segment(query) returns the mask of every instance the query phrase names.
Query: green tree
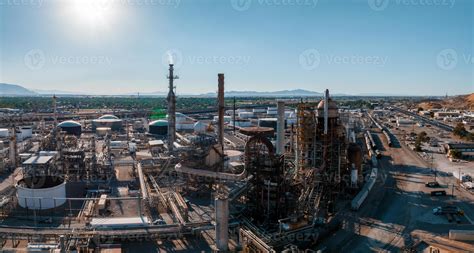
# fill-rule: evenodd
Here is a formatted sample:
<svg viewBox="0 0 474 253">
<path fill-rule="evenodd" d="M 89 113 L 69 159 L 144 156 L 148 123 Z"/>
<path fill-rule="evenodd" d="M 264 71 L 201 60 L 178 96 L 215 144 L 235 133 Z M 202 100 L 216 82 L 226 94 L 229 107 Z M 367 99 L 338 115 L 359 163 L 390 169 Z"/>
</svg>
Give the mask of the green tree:
<svg viewBox="0 0 474 253">
<path fill-rule="evenodd" d="M 462 153 L 458 150 L 450 150 L 450 153 L 449 154 L 452 158 L 457 159 L 461 159 L 462 157 Z"/>
<path fill-rule="evenodd" d="M 462 138 L 462 137 L 466 137 L 468 134 L 468 133 L 465 128 L 463 123 L 458 123 L 454 129 L 453 132 L 453 134 Z"/>
</svg>

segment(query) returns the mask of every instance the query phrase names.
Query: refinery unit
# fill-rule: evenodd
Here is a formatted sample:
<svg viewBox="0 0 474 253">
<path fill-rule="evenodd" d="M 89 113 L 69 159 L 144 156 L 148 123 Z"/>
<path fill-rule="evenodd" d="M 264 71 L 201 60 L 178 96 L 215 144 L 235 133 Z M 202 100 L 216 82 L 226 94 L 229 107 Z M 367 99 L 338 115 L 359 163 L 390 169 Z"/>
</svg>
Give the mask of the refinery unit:
<svg viewBox="0 0 474 253">
<path fill-rule="evenodd" d="M 122 119 L 110 112 L 91 119 L 78 117 L 59 122 L 60 115 L 56 108 L 59 98 L 54 95 L 52 120 L 36 119 L 5 123 L 0 130 L 1 145 L 1 171 L 15 171 L 10 181 L 2 181 L 0 208 L 3 230 L 0 244 L 15 248 L 54 250 L 58 252 L 99 252 L 104 249 L 125 248 L 137 239 L 168 245 L 177 240 L 199 242 L 199 250 L 222 252 L 296 252 L 312 249 L 342 226 L 341 214 L 349 209 L 357 210 L 364 201 L 376 177 L 377 153 L 370 141 L 371 135 L 363 130 L 357 122 L 360 113 L 350 113 L 340 110 L 327 89 L 322 99 L 288 104 L 283 100 L 276 101 L 274 106 L 263 108 L 227 108 L 224 103 L 224 74 L 218 74 L 217 114 L 206 120 L 198 120 L 196 116 L 176 112 L 175 82 L 178 78 L 174 73 L 174 66 L 169 64 L 169 87 L 167 115 L 162 118 L 153 120 L 140 113 L 129 113 Z"/>
</svg>

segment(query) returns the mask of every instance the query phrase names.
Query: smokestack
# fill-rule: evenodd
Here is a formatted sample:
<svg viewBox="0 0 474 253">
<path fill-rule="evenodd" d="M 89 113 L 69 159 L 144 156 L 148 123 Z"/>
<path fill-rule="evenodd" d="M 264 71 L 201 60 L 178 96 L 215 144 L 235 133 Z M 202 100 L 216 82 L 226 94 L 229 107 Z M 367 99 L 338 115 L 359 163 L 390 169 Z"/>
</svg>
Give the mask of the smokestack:
<svg viewBox="0 0 474 253">
<path fill-rule="evenodd" d="M 324 134 L 327 135 L 328 133 L 328 122 L 329 98 L 329 91 L 327 88 L 325 92 L 324 105 Z"/>
<path fill-rule="evenodd" d="M 278 101 L 277 104 L 278 119 L 277 120 L 277 146 L 276 148 L 277 154 L 281 155 L 284 154 L 284 141 L 285 135 L 284 137 L 285 121 L 285 105 L 284 101 Z"/>
<path fill-rule="evenodd" d="M 17 158 L 16 160 L 17 155 L 17 151 L 16 134 L 16 129 L 17 128 L 13 127 L 11 129 L 11 134 L 9 146 L 9 159 L 11 164 L 14 168 L 12 169 L 16 169 L 17 165 Z"/>
<path fill-rule="evenodd" d="M 174 141 L 175 143 L 176 121 L 176 98 L 174 90 L 175 86 L 174 85 L 174 81 L 175 79 L 179 79 L 179 77 L 174 75 L 174 66 L 173 64 L 169 64 L 169 77 L 168 75 L 169 83 L 169 91 L 167 99 L 168 105 L 168 147 L 169 151 L 173 151 Z"/>
<path fill-rule="evenodd" d="M 228 249 L 229 236 L 228 235 L 228 227 L 229 227 L 228 223 L 229 213 L 228 200 L 227 198 L 217 197 L 215 200 L 215 219 L 216 245 L 219 251 L 226 252 Z"/>
<path fill-rule="evenodd" d="M 54 94 L 53 96 L 53 111 L 54 123 L 54 127 L 52 128 L 56 128 L 58 123 L 57 120 L 57 98 Z"/>
<path fill-rule="evenodd" d="M 224 74 L 220 73 L 219 75 L 218 73 L 218 126 L 218 139 L 220 146 L 221 144 L 222 152 L 224 149 L 224 112 L 225 108 L 224 101 Z"/>
</svg>

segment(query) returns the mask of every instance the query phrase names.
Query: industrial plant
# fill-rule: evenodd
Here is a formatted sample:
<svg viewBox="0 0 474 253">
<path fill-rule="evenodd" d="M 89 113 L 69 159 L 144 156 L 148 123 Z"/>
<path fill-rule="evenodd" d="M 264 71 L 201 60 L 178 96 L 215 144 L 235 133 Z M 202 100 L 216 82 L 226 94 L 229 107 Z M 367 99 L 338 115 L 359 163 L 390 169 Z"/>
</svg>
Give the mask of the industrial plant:
<svg viewBox="0 0 474 253">
<path fill-rule="evenodd" d="M 349 246 L 355 235 L 363 235 L 362 227 L 368 222 L 365 217 L 381 201 L 376 199 L 385 194 L 387 182 L 398 175 L 388 175 L 390 155 L 388 150 L 401 148 L 401 142 L 384 116 L 406 112 L 398 108 L 368 110 L 341 107 L 326 89 L 323 97 L 303 100 L 274 99 L 271 106 L 254 105 L 242 107 L 226 105 L 224 74 L 217 74 L 217 97 L 214 110 L 185 114 L 177 111 L 176 81 L 174 65 L 169 64 L 167 112 L 152 119 L 147 111 L 118 110 L 63 114 L 57 107 L 60 97 L 52 96 L 51 113 L 26 118 L 11 114 L 2 121 L 0 158 L 1 172 L 8 176 L 0 183 L 0 246 L 9 251 L 50 252 L 149 252 L 155 249 L 184 252 L 351 252 Z M 427 214 L 439 219 L 438 214 L 445 214 L 450 223 L 453 219 L 459 224 L 468 224 L 464 211 L 452 205 Z M 405 234 L 408 239 L 401 248 L 407 252 L 413 252 L 425 244 L 440 248 L 423 234 Z M 451 229 L 447 241 L 470 236 L 468 231 Z M 443 245 L 462 248 L 468 245 L 461 242 L 450 243 L 443 241 Z M 447 193 L 443 190 L 431 195 Z"/>
</svg>

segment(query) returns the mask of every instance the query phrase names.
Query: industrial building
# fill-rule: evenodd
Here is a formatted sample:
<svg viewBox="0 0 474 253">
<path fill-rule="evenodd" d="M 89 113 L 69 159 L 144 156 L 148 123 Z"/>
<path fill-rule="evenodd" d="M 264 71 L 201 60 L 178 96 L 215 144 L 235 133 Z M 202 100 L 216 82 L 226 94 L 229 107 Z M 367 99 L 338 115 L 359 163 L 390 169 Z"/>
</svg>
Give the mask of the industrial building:
<svg viewBox="0 0 474 253">
<path fill-rule="evenodd" d="M 380 124 L 380 118 L 388 116 L 391 112 L 377 113 L 377 118 L 361 110 L 343 111 L 326 89 L 323 97 L 310 100 L 272 100 L 270 105 L 225 107 L 225 74 L 217 74 L 217 95 L 215 111 L 191 114 L 177 111 L 176 83 L 178 79 L 172 64 L 168 68 L 167 116 L 150 122 L 151 117 L 140 112 L 128 112 L 124 120 L 112 115 L 118 111 L 98 112 L 88 119 L 75 114 L 76 121 L 66 120 L 59 123 L 56 105 L 58 98 L 53 96 L 53 111 L 50 122 L 37 121 L 19 124 L 2 124 L 0 130 L 0 171 L 16 171 L 12 179 L 0 182 L 0 211 L 2 227 L 7 233 L 2 234 L 0 245 L 11 248 L 45 249 L 66 252 L 102 252 L 112 249 L 119 250 L 137 246 L 133 240 L 139 241 L 145 252 L 155 249 L 177 251 L 180 246 L 191 252 L 309 252 L 320 248 L 335 233 L 357 229 L 352 220 L 361 219 L 358 214 L 375 190 L 380 191 L 378 162 L 386 162 L 387 158 L 380 147 L 380 142 L 390 148 L 395 140 L 387 126 Z M 467 154 L 472 150 L 458 144 L 451 144 L 446 148 L 459 150 Z M 14 133 L 23 132 L 20 138 Z"/>
</svg>

